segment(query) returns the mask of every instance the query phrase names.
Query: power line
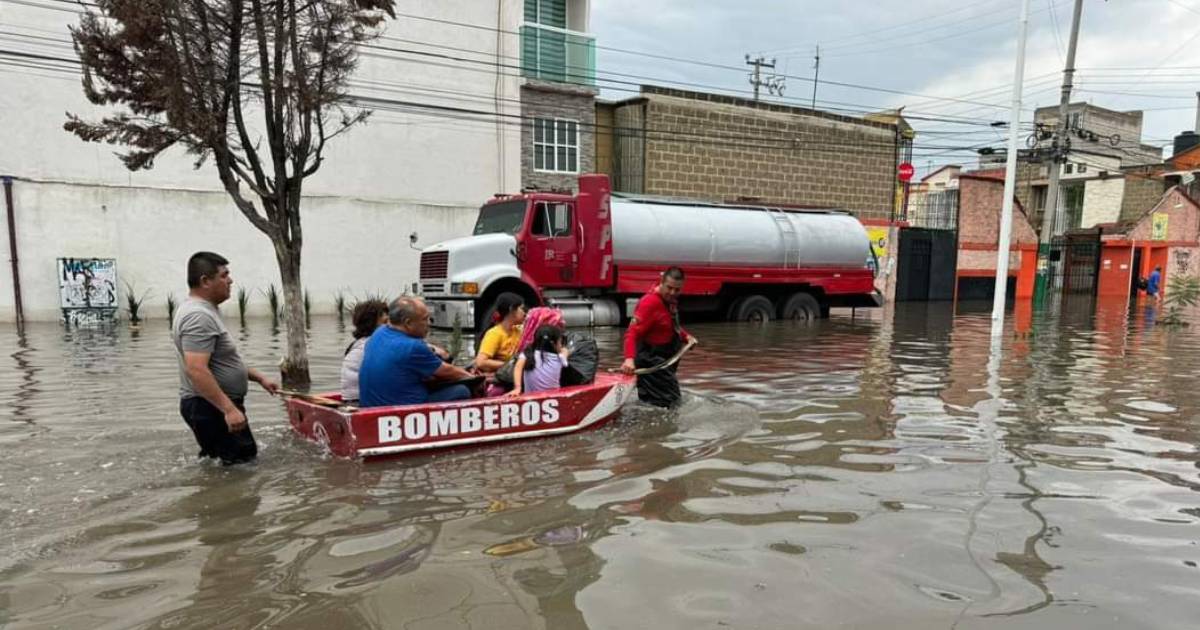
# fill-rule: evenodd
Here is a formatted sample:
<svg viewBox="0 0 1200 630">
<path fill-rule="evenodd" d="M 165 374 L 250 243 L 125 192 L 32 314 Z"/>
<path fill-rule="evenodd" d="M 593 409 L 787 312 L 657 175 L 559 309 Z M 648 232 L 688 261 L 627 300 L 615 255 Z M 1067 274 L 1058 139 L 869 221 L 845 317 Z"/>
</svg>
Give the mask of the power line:
<svg viewBox="0 0 1200 630">
<path fill-rule="evenodd" d="M 802 151 L 802 150 L 831 149 L 845 151 L 869 148 L 879 149 L 872 153 L 893 151 L 895 142 L 871 142 L 857 141 L 851 142 L 821 141 L 792 138 L 777 138 L 753 135 L 700 133 L 654 128 L 630 128 L 579 122 L 579 126 L 646 134 L 648 140 L 680 141 L 684 140 L 699 144 L 715 144 L 728 147 Z M 393 111 L 436 111 L 451 116 L 510 120 L 515 120 L 522 124 L 536 120 L 537 116 L 531 116 L 403 100 L 351 94 L 350 98 L 355 102 Z M 14 56 L 19 58 L 79 65 L 78 60 L 74 60 L 18 51 L 0 49 L 0 56 Z M 959 146 L 930 146 L 925 149 L 962 150 Z M 252 84 L 246 85 L 254 90 L 259 87 Z M 67 70 L 53 66 L 49 69 Z"/>
<path fill-rule="evenodd" d="M 852 35 L 837 39 L 820 42 L 837 46 L 837 42 L 845 42 L 859 39 L 891 30 L 902 29 L 910 25 L 921 24 L 928 26 L 931 20 L 940 19 L 953 14 L 985 4 L 991 4 L 995 0 L 980 0 L 941 13 L 933 18 L 927 17 L 898 24 L 860 32 Z M 809 45 L 758 51 L 758 54 L 778 54 L 803 48 L 808 49 Z"/>
<path fill-rule="evenodd" d="M 364 48 L 439 59 L 482 66 L 487 68 L 475 71 L 491 74 L 497 67 L 520 71 L 523 66 L 512 64 L 501 64 L 479 59 L 472 59 L 446 54 L 374 44 L 361 44 Z M 642 84 L 638 82 L 597 77 L 597 81 L 603 82 L 606 89 L 636 93 L 640 93 Z M 733 90 L 719 86 L 661 79 L 636 75 L 628 75 L 635 78 L 679 85 L 699 89 L 731 91 L 748 94 L 749 90 Z M 856 109 L 839 108 L 822 102 L 826 109 L 858 113 L 871 113 L 876 110 L 858 104 L 834 102 L 829 103 L 857 106 Z M 979 123 L 990 125 L 992 121 L 977 118 L 968 120 L 961 117 L 957 120 L 949 116 L 943 116 L 940 120 L 949 123 Z M 939 120 L 935 117 L 921 117 L 918 111 L 904 116 L 913 120 Z M 363 53 L 365 56 L 389 59 L 397 59 L 393 57 Z M 495 56 L 490 52 L 471 51 L 475 54 L 486 56 Z M 524 76 L 518 73 L 508 73 L 504 76 Z M 429 45 L 424 42 L 414 42 L 420 45 Z M 514 58 L 502 54 L 498 57 Z M 63 43 L 69 45 L 69 41 L 63 39 Z M 473 70 L 470 68 L 461 68 L 465 70 Z M 779 99 L 787 101 L 795 99 Z"/>
</svg>

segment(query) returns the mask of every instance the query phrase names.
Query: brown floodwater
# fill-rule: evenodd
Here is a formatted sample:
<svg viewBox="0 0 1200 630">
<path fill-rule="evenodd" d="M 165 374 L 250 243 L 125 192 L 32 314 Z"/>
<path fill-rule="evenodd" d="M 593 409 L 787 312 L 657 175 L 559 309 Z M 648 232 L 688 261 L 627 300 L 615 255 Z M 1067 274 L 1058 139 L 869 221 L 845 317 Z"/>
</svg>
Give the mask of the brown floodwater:
<svg viewBox="0 0 1200 630">
<path fill-rule="evenodd" d="M 335 460 L 291 433 L 280 403 L 255 389 L 247 404 L 261 452 L 257 465 L 227 468 L 196 462 L 197 448 L 177 411 L 175 359 L 164 320 L 150 320 L 139 330 L 67 330 L 50 323 L 0 333 L 0 628 L 550 628 L 1195 628 L 1200 615 L 1200 330 L 1155 327 L 1153 309 L 1069 303 L 1061 316 L 1010 316 L 999 359 L 989 365 L 989 317 L 940 304 L 907 305 L 855 319 L 840 315 L 814 326 L 704 324 L 691 328 L 703 343 L 682 362 L 686 404 L 670 414 L 633 405 L 607 427 L 581 434 L 375 462 Z M 347 330 L 333 318 L 318 318 L 310 328 L 316 388 L 334 389 Z M 228 320 L 249 363 L 268 368 L 281 356 L 282 337 L 268 322 Z M 597 330 L 607 362 L 616 365 L 620 332 Z"/>
</svg>

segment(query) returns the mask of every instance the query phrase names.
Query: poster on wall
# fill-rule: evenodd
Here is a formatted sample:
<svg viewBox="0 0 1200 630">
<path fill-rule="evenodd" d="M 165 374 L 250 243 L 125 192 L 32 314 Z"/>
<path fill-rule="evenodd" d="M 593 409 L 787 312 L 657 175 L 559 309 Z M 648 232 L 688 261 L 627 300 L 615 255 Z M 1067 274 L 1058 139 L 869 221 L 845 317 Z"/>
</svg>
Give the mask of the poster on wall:
<svg viewBox="0 0 1200 630">
<path fill-rule="evenodd" d="M 1164 212 L 1153 213 L 1152 220 L 1151 240 L 1159 241 L 1163 241 L 1167 240 L 1169 215 Z"/>
<path fill-rule="evenodd" d="M 92 325 L 115 320 L 118 308 L 116 259 L 88 258 L 58 258 L 57 265 L 60 301 L 64 322 L 69 326 Z"/>
<path fill-rule="evenodd" d="M 887 251 L 889 227 L 865 226 L 868 236 L 872 253 L 875 254 L 867 262 L 868 265 L 876 275 L 877 278 L 886 275 L 887 263 Z"/>
<path fill-rule="evenodd" d="M 887 251 L 889 227 L 867 226 L 866 229 L 872 248 L 877 258 L 881 259 L 887 257 Z"/>
</svg>

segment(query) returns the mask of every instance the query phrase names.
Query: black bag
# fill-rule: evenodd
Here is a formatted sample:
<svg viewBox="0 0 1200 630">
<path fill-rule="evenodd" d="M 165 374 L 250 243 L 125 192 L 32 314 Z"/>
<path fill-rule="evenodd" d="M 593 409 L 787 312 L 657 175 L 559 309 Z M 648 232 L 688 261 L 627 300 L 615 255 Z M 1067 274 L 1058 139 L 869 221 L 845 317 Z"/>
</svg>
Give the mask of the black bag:
<svg viewBox="0 0 1200 630">
<path fill-rule="evenodd" d="M 1148 283 L 1147 279 L 1143 277 L 1139 277 L 1137 280 L 1137 290 L 1145 291 L 1148 287 Z"/>
<path fill-rule="evenodd" d="M 565 339 L 567 347 L 570 351 L 569 364 L 563 371 L 561 377 L 561 383 L 563 387 L 588 384 L 594 382 L 596 373 L 598 369 L 599 357 L 598 347 L 594 339 L 577 332 L 568 332 Z"/>
<path fill-rule="evenodd" d="M 494 381 L 501 385 L 510 389 L 515 386 L 514 375 L 515 366 L 518 359 L 521 356 L 519 352 L 505 362 L 494 374 Z"/>
</svg>

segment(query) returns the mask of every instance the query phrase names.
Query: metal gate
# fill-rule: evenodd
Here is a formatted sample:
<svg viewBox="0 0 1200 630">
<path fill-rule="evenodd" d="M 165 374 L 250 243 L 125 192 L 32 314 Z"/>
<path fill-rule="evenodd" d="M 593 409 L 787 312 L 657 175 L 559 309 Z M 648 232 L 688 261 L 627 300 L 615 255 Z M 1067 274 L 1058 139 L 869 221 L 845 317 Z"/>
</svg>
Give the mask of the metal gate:
<svg viewBox="0 0 1200 630">
<path fill-rule="evenodd" d="M 950 300 L 954 299 L 954 287 L 957 258 L 957 231 L 951 230 L 916 228 L 905 228 L 900 231 L 896 293 L 896 301 L 929 301 Z"/>
<path fill-rule="evenodd" d="M 1072 294 L 1095 295 L 1098 286 L 1100 259 L 1102 250 L 1099 230 L 1084 232 L 1078 232 L 1054 238 L 1051 244 L 1050 259 L 1055 262 L 1053 267 L 1056 282 L 1061 281 L 1063 294 Z"/>
</svg>

